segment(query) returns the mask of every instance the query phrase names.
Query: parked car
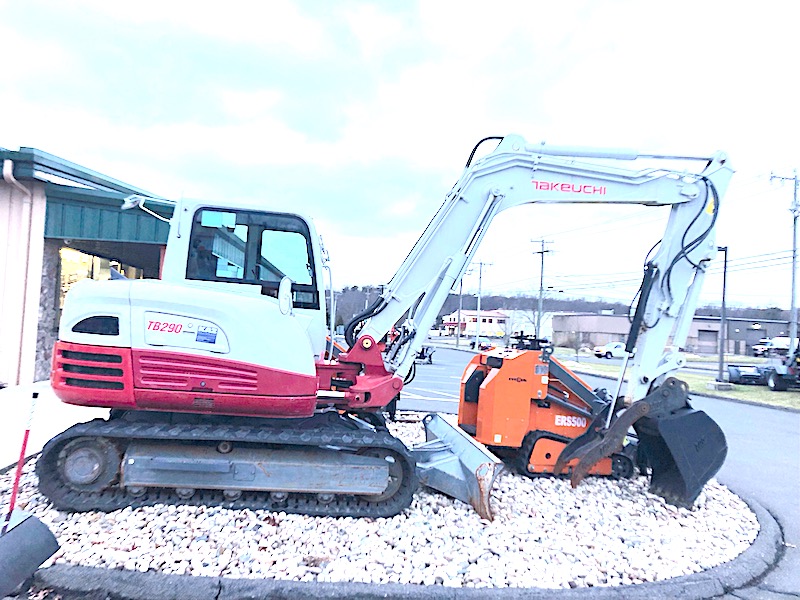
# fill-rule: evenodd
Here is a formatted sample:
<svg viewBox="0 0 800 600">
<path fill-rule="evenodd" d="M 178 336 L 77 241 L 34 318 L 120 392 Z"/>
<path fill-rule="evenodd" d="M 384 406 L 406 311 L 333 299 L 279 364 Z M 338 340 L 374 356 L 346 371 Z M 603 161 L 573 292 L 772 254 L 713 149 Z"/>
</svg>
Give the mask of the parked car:
<svg viewBox="0 0 800 600">
<path fill-rule="evenodd" d="M 789 337 L 781 336 L 770 339 L 770 346 L 768 351 L 768 355 L 775 356 L 782 356 L 786 357 L 789 353 L 791 339 Z"/>
<path fill-rule="evenodd" d="M 758 357 L 762 357 L 767 355 L 770 347 L 771 340 L 768 338 L 763 338 L 757 343 L 753 345 L 752 349 L 753 355 Z"/>
<path fill-rule="evenodd" d="M 490 350 L 495 347 L 495 343 L 491 340 L 487 338 L 483 337 L 477 337 L 478 345 L 478 349 L 482 351 Z M 472 339 L 470 343 L 470 348 L 475 349 L 476 345 L 476 340 Z"/>
<path fill-rule="evenodd" d="M 767 385 L 770 390 L 779 392 L 794 388 L 800 387 L 800 355 L 796 349 L 793 354 L 785 357 L 781 360 L 781 364 L 774 367 L 767 375 Z"/>
<path fill-rule="evenodd" d="M 594 347 L 593 352 L 597 358 L 623 358 L 626 354 L 624 342 L 610 342 L 604 345 Z"/>
</svg>

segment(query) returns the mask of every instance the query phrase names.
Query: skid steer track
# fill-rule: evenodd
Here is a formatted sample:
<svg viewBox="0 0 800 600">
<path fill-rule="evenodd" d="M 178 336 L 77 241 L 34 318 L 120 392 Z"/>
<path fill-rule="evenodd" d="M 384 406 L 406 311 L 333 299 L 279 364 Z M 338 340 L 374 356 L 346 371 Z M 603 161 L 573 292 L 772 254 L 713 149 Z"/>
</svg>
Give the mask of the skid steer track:
<svg viewBox="0 0 800 600">
<path fill-rule="evenodd" d="M 269 510 L 317 516 L 383 517 L 393 516 L 409 506 L 417 485 L 414 460 L 401 441 L 386 432 L 343 426 L 341 419 L 330 418 L 330 425 L 289 427 L 266 424 L 244 425 L 245 419 L 228 419 L 234 423 L 171 423 L 166 414 L 164 420 L 152 419 L 144 421 L 123 418 L 100 419 L 76 425 L 48 441 L 36 465 L 40 491 L 50 499 L 56 508 L 69 511 L 111 511 L 129 507 L 152 506 L 158 504 L 179 504 L 216 506 L 233 509 Z M 71 485 L 64 478 L 60 464 L 62 451 L 69 443 L 81 439 L 96 443 L 99 452 L 118 458 L 123 456 L 129 444 L 139 441 L 189 445 L 225 442 L 259 448 L 295 450 L 324 447 L 350 454 L 375 452 L 392 454 L 403 473 L 393 493 L 378 501 L 354 494 L 334 494 L 322 499 L 319 494 L 295 492 L 276 495 L 266 491 L 244 491 L 233 501 L 220 490 L 196 489 L 191 497 L 181 496 L 174 488 L 152 487 L 134 496 L 120 486 L 119 465 L 109 471 L 105 482 L 84 486 Z"/>
</svg>

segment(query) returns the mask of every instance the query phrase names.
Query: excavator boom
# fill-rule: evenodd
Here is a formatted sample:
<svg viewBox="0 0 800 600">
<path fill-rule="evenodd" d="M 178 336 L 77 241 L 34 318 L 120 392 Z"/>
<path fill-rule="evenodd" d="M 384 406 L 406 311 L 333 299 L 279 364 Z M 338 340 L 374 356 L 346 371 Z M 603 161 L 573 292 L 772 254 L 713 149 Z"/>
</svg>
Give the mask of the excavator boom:
<svg viewBox="0 0 800 600">
<path fill-rule="evenodd" d="M 347 328 L 348 342 L 361 353 L 365 341 L 368 349 L 398 322 L 401 335 L 385 352 L 386 370 L 405 379 L 448 293 L 467 268 L 494 217 L 504 210 L 527 203 L 564 203 L 668 205 L 672 207 L 666 229 L 654 257 L 647 262 L 643 284 L 626 349 L 627 355 L 614 398 L 619 396 L 629 361 L 632 367 L 624 400 L 630 408 L 620 415 L 609 409 L 585 433 L 566 445 L 554 469 L 558 474 L 577 459 L 577 466 L 570 468 L 574 486 L 602 460 L 620 451 L 629 428 L 652 410 L 654 395 L 683 363 L 680 351 L 685 342 L 707 266 L 716 253 L 715 228 L 721 200 L 733 172 L 723 152 L 707 157 L 694 157 L 642 154 L 628 149 L 597 149 L 529 144 L 517 136 L 505 136 L 492 153 L 469 165 L 380 297 L 371 307 L 353 319 Z M 642 423 L 643 452 L 648 454 L 653 483 L 651 489 L 682 505 L 692 504 L 705 482 L 720 468 L 727 449 L 722 431 L 710 418 L 692 409 L 686 395 L 678 400 L 674 395 L 670 410 L 648 418 L 647 434 Z M 696 173 L 660 167 L 637 170 L 623 169 L 616 164 L 641 158 L 653 162 L 688 160 L 705 162 L 704 168 Z M 707 451 L 686 458 L 690 448 L 703 446 Z M 666 418 L 685 427 L 657 427 Z M 604 163 L 586 163 L 583 159 L 604 159 Z M 525 415 L 517 415 L 517 421 L 525 421 Z M 689 476 L 689 469 L 701 475 Z"/>
</svg>

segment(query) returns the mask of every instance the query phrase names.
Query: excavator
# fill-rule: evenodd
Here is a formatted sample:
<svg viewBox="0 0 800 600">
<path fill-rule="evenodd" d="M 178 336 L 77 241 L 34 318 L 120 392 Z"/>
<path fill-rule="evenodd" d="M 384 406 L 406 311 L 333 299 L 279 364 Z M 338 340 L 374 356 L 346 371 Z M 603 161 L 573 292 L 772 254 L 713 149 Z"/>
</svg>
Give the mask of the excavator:
<svg viewBox="0 0 800 600">
<path fill-rule="evenodd" d="M 175 204 L 160 279 L 79 282 L 67 293 L 53 358 L 50 384 L 60 400 L 74 405 L 110 408 L 108 417 L 74 425 L 47 442 L 36 465 L 40 489 L 59 510 L 84 511 L 174 503 L 274 510 L 324 516 L 385 517 L 404 511 L 420 483 L 472 504 L 480 514 L 490 519 L 489 495 L 501 461 L 470 433 L 434 413 L 424 418 L 427 442 L 409 448 L 389 432 L 384 412 L 413 375 L 414 363 L 445 299 L 472 259 L 496 214 L 526 203 L 635 204 L 672 207 L 665 234 L 646 268 L 619 388 L 630 359 L 632 366 L 623 400 L 599 401 L 584 432 L 562 446 L 553 473 L 568 469 L 574 483 L 619 451 L 632 426 L 646 451 L 652 489 L 677 503 L 689 504 L 723 463 L 726 447 L 723 433 L 705 413 L 690 408 L 685 385 L 670 376 L 684 363 L 679 350 L 686 337 L 707 266 L 716 251 L 714 232 L 721 199 L 733 172 L 724 153 L 703 157 L 647 155 L 628 150 L 530 144 L 518 135 L 482 139 L 473 150 L 461 176 L 380 296 L 345 327 L 346 350 L 333 357 L 325 296 L 326 253 L 310 219 L 294 211 L 277 211 L 246 203 L 182 200 Z M 487 440 L 502 439 L 509 420 L 500 418 L 490 425 L 475 423 Z M 541 378 L 554 376 L 554 361 L 545 361 L 531 372 Z M 669 169 L 678 160 L 704 164 L 697 172 Z M 156 198 L 132 197 L 125 207 L 142 209 Z M 658 165 L 631 170 L 620 166 L 637 158 Z M 496 141 L 495 149 L 476 159 L 481 144 Z M 555 395 L 544 384 L 542 402 Z M 519 405 L 528 411 L 531 399 L 525 395 Z"/>
</svg>

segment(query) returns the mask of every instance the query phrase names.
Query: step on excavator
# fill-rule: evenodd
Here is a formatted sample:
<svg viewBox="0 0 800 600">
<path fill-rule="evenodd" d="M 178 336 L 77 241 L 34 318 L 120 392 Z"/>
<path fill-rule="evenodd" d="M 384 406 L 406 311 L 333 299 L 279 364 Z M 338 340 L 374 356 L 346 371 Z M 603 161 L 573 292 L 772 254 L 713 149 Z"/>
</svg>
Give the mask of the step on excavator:
<svg viewBox="0 0 800 600">
<path fill-rule="evenodd" d="M 585 432 L 562 447 L 550 437 L 531 443 L 531 417 L 515 425 L 514 433 L 531 455 L 522 459 L 538 468 L 541 443 L 558 453 L 553 473 L 568 469 L 575 484 L 587 473 L 612 471 L 629 429 L 635 428 L 648 460 L 653 489 L 671 501 L 689 505 L 725 460 L 725 437 L 712 420 L 689 405 L 684 386 L 669 376 L 683 364 L 679 349 L 685 340 L 707 264 L 716 252 L 714 233 L 721 198 L 733 173 L 723 152 L 700 158 L 645 155 L 628 150 L 528 144 L 521 136 L 483 139 L 473 151 L 462 174 L 381 295 L 346 326 L 346 352 L 329 349 L 324 276 L 327 259 L 312 221 L 300 214 L 241 203 L 182 200 L 174 205 L 160 280 L 79 281 L 66 296 L 50 376 L 55 395 L 68 404 L 110 408 L 108 417 L 75 425 L 48 441 L 36 465 L 40 489 L 59 510 L 111 510 L 164 503 L 199 504 L 286 511 L 311 515 L 384 517 L 404 511 L 420 482 L 471 504 L 490 519 L 489 493 L 501 464 L 485 445 L 439 415 L 424 417 L 427 441 L 410 449 L 389 432 L 384 413 L 414 372 L 414 363 L 445 299 L 474 256 L 494 216 L 524 203 L 598 203 L 672 206 L 666 233 L 647 266 L 629 351 L 632 367 L 623 403 L 590 397 L 552 358 L 531 360 L 532 376 L 553 378 L 533 389 L 536 407 L 561 415 L 561 424 L 593 417 Z M 508 433 L 486 424 L 479 409 L 474 427 L 479 439 L 491 442 Z M 138 196 L 126 198 L 122 209 L 140 209 L 163 200 Z M 666 168 L 676 160 L 705 164 L 697 173 Z M 494 398 L 494 407 L 524 398 L 509 389 Z M 620 165 L 638 159 L 659 165 L 630 170 Z M 496 140 L 496 148 L 476 160 L 478 146 Z"/>
</svg>

